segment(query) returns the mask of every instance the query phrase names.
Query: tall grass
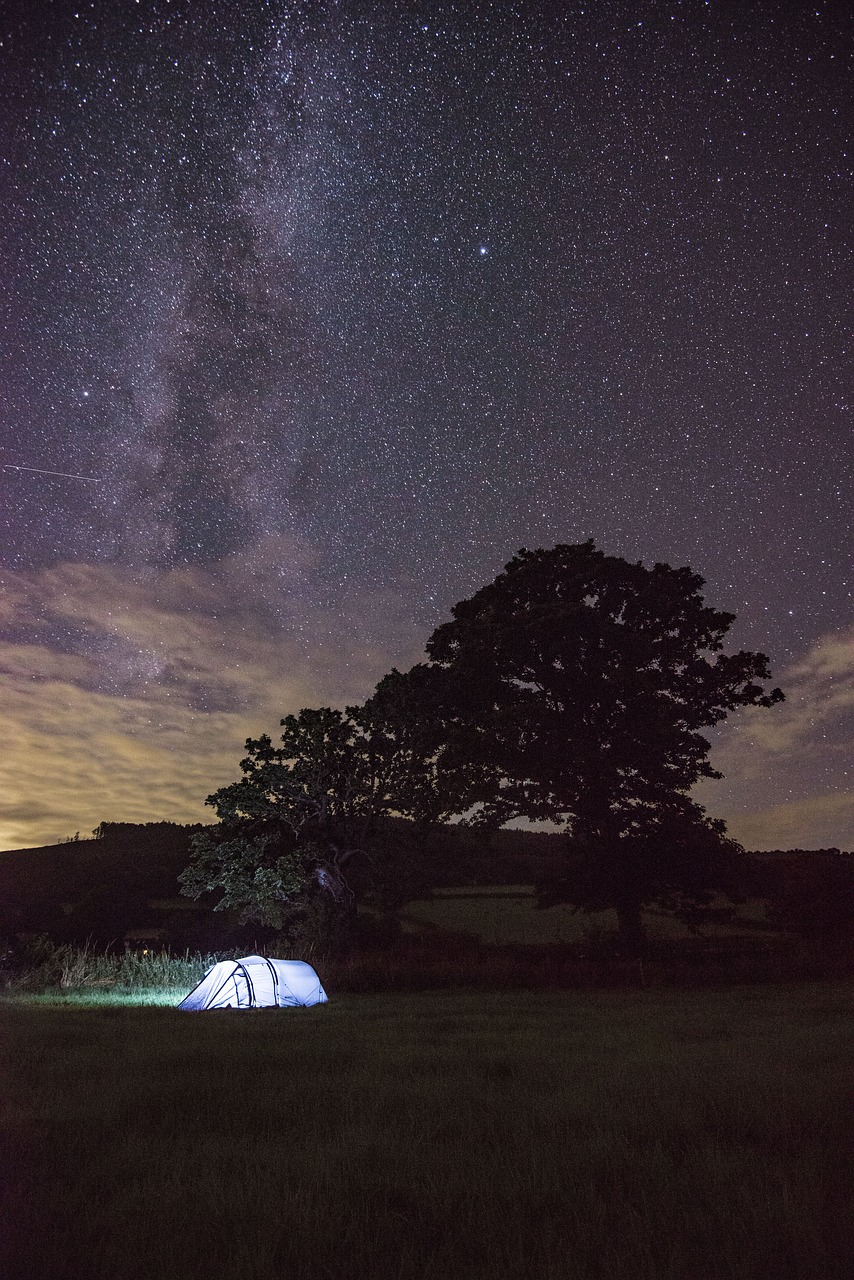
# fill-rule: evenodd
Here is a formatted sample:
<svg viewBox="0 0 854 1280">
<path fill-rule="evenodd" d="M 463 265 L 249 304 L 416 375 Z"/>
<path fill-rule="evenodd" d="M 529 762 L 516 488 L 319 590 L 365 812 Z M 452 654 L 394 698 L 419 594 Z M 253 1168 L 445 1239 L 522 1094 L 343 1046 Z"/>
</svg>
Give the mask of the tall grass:
<svg viewBox="0 0 854 1280">
<path fill-rule="evenodd" d="M 102 951 L 88 944 L 81 947 L 65 944 L 54 944 L 44 936 L 29 939 L 22 953 L 4 966 L 0 986 L 7 992 L 83 991 L 112 990 L 123 993 L 157 990 L 188 990 L 197 983 L 218 957 L 196 953 L 173 954 L 164 950 L 148 950 Z"/>
<path fill-rule="evenodd" d="M 7 1280 L 274 1280 L 683 1280 L 847 1280 L 854 1253 L 851 1152 L 854 1148 L 854 1112 L 845 1104 L 854 1028 L 850 995 L 837 986 L 809 986 L 692 993 L 446 993 L 341 997 L 318 1009 L 192 1015 L 163 1009 L 0 1007 L 7 1046 L 2 1158 Z"/>
<path fill-rule="evenodd" d="M 315 965 L 323 981 L 336 991 L 415 991 L 466 985 L 489 989 L 686 985 L 839 978 L 854 974 L 854 943 L 840 940 L 833 946 L 781 932 L 766 920 L 764 904 L 754 901 L 690 934 L 684 923 L 652 909 L 643 916 L 650 943 L 643 965 L 620 955 L 615 912 L 575 913 L 567 906 L 537 911 L 531 887 L 501 885 L 438 890 L 433 900 L 410 902 L 403 916 L 404 934 L 362 942 L 347 955 L 325 955 L 314 945 L 294 955 Z M 63 993 L 68 1000 L 100 991 L 102 999 L 177 1002 L 216 961 L 239 953 L 224 951 L 216 955 L 150 949 L 101 952 L 90 946 L 55 944 L 43 936 L 26 939 L 0 966 L 0 992 Z M 289 959 L 293 954 L 276 946 L 276 954 Z"/>
<path fill-rule="evenodd" d="M 355 950 L 345 955 L 299 954 L 313 963 L 327 989 L 338 992 L 412 992 L 465 987 L 494 991 L 518 989 L 655 988 L 677 986 L 697 988 L 729 984 L 841 978 L 854 972 L 854 958 L 850 946 L 837 954 L 784 938 L 765 937 L 745 940 L 659 940 L 642 963 L 619 955 L 612 935 L 595 936 L 592 930 L 579 945 L 487 945 L 467 936 L 448 933 L 401 938 L 396 945 L 378 950 Z M 36 939 L 35 952 L 0 970 L 0 1000 L 37 995 L 79 1003 L 97 999 L 101 1003 L 177 1003 L 218 959 L 231 958 L 231 952 L 208 955 L 187 952 L 177 955 L 164 951 L 130 951 L 106 954 L 89 947 L 56 946 Z M 276 953 L 290 959 L 286 949 Z"/>
</svg>

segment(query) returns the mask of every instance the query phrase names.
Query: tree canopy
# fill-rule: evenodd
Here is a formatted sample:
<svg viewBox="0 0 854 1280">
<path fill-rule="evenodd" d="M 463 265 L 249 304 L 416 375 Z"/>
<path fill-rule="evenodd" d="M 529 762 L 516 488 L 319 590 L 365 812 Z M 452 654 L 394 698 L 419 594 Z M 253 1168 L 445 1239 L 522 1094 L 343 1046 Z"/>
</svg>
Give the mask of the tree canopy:
<svg viewBox="0 0 854 1280">
<path fill-rule="evenodd" d="M 434 682 L 427 671 L 405 678 L 390 672 L 367 704 L 342 711 L 328 708 L 304 709 L 283 719 L 280 747 L 267 735 L 247 740 L 241 779 L 214 792 L 206 801 L 216 812 L 221 824 L 194 837 L 192 861 L 181 876 L 184 893 L 197 898 L 207 892 L 218 891 L 217 909 L 236 908 L 243 922 L 254 920 L 279 930 L 298 929 L 310 918 L 321 933 L 326 925 L 343 931 L 359 899 L 385 910 L 399 905 L 424 888 L 424 861 L 430 828 L 466 808 L 474 767 L 443 767 L 439 720 L 425 709 L 424 688 Z M 386 820 L 395 814 L 412 818 L 417 840 L 389 839 Z"/>
<path fill-rule="evenodd" d="M 283 930 L 305 916 L 312 906 L 322 905 L 328 911 L 345 917 L 351 907 L 354 893 L 345 876 L 346 865 L 364 849 L 387 803 L 382 781 L 358 724 L 338 709 L 305 709 L 282 720 L 281 746 L 275 746 L 269 735 L 247 740 L 241 779 L 214 792 L 205 802 L 215 809 L 221 825 L 203 832 L 193 840 L 193 858 L 182 876 L 183 892 L 195 898 L 208 891 L 219 891 L 218 909 L 235 908 L 244 922 L 251 920 Z"/>
<path fill-rule="evenodd" d="M 363 707 L 306 709 L 283 720 L 281 747 L 266 736 L 247 741 L 241 779 L 207 797 L 221 823 L 196 837 L 193 861 L 184 874 L 184 891 L 194 896 L 216 888 L 224 905 L 280 928 L 313 901 L 346 916 L 359 896 L 402 902 L 418 881 L 431 827 L 454 817 L 497 827 L 515 818 L 556 823 L 571 837 L 570 855 L 541 894 L 541 902 L 570 901 L 585 909 L 616 908 L 624 940 L 635 950 L 642 944 L 640 907 L 655 901 L 676 909 L 695 908 L 728 884 L 737 847 L 689 795 L 699 778 L 718 776 L 708 760 L 709 740 L 701 733 L 741 706 L 772 707 L 783 696 L 779 689 L 765 690 L 769 661 L 762 653 L 722 651 L 735 615 L 709 607 L 702 598 L 703 579 L 689 569 L 657 564 L 651 569 L 601 552 L 590 542 L 518 553 L 494 581 L 457 605 L 427 643 L 428 662 L 385 677 Z M 391 814 L 410 817 L 419 836 L 416 846 L 393 854 L 378 835 Z"/>
<path fill-rule="evenodd" d="M 733 845 L 724 841 L 723 824 L 711 821 L 688 794 L 700 777 L 719 777 L 708 760 L 709 742 L 701 733 L 740 706 L 771 706 L 784 696 L 778 689 L 765 692 L 769 661 L 762 653 L 721 651 L 735 615 L 710 608 L 700 594 L 705 581 L 689 569 L 657 564 L 651 569 L 601 552 L 591 542 L 518 553 L 494 581 L 454 607 L 451 620 L 435 630 L 426 647 L 433 664 L 443 669 L 457 709 L 453 732 L 490 772 L 492 788 L 479 816 L 498 825 L 514 817 L 559 822 L 575 840 L 574 875 L 563 878 L 563 893 L 581 906 L 616 906 L 625 938 L 639 942 L 641 904 L 677 893 L 700 894 L 715 880 L 712 854 L 716 849 L 719 881 Z"/>
</svg>

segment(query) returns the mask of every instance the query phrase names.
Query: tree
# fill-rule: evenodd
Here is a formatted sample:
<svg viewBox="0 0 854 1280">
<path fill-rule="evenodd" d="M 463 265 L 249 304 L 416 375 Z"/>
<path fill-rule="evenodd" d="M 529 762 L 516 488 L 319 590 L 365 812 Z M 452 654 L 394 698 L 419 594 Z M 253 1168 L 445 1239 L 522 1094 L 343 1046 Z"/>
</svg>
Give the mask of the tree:
<svg viewBox="0 0 854 1280">
<path fill-rule="evenodd" d="M 305 709 L 281 721 L 284 731 L 278 748 L 268 735 L 246 741 L 247 756 L 239 764 L 244 777 L 207 797 L 221 824 L 194 837 L 192 860 L 181 876 L 182 892 L 196 898 L 213 890 L 220 894 L 216 909 L 236 908 L 243 923 L 252 920 L 279 930 L 304 930 L 309 920 L 320 933 L 346 935 L 358 901 L 367 901 L 384 911 L 392 910 L 425 888 L 424 839 L 412 850 L 401 836 L 390 837 L 386 820 L 393 815 L 413 816 L 419 834 L 452 813 L 459 802 L 451 781 L 459 775 L 442 771 L 432 750 L 435 737 L 427 717 L 416 715 L 414 696 L 425 682 L 417 677 L 407 680 L 392 671 L 364 707 Z"/>
<path fill-rule="evenodd" d="M 349 709 L 370 739 L 373 751 L 384 760 L 389 796 L 394 812 L 410 819 L 414 826 L 418 853 L 426 858 L 430 835 L 435 827 L 466 811 L 488 794 L 489 771 L 448 729 L 455 716 L 454 685 L 441 668 L 418 664 L 405 674 L 395 669 L 380 681 L 373 696 L 360 708 Z"/>
<path fill-rule="evenodd" d="M 221 825 L 194 838 L 192 860 L 181 876 L 182 892 L 196 898 L 209 891 L 220 891 L 217 909 L 237 908 L 243 922 L 254 920 L 280 930 L 297 925 L 308 915 L 323 915 L 341 927 L 354 908 L 355 893 L 344 871 L 357 855 L 365 852 L 388 803 L 383 782 L 364 734 L 350 716 L 332 708 L 305 709 L 282 720 L 282 746 L 276 747 L 268 735 L 246 741 L 247 756 L 239 763 L 244 777 L 207 797 Z"/>
<path fill-rule="evenodd" d="M 795 850 L 762 856 L 756 877 L 759 882 L 759 894 L 767 899 L 769 918 L 781 927 L 812 941 L 818 951 L 845 944 L 850 947 L 854 934 L 854 854 L 842 852 L 836 847 L 817 850 Z"/>
<path fill-rule="evenodd" d="M 777 688 L 767 694 L 760 681 L 768 678 L 768 659 L 759 653 L 722 654 L 723 642 L 735 616 L 706 606 L 700 593 L 704 580 L 689 569 L 657 564 L 651 569 L 603 554 L 591 542 L 536 551 L 521 550 L 493 582 L 453 608 L 453 620 L 436 629 L 426 650 L 454 690 L 455 712 L 449 731 L 490 778 L 490 795 L 480 809 L 480 820 L 499 825 L 514 817 L 558 822 L 572 839 L 575 852 L 561 881 L 548 891 L 585 909 L 616 908 L 625 945 L 635 952 L 642 945 L 641 908 L 652 901 L 696 901 L 725 879 L 735 845 L 687 794 L 700 777 L 719 777 L 708 761 L 709 742 L 698 730 L 718 723 L 738 706 L 771 706 L 784 696 Z"/>
</svg>

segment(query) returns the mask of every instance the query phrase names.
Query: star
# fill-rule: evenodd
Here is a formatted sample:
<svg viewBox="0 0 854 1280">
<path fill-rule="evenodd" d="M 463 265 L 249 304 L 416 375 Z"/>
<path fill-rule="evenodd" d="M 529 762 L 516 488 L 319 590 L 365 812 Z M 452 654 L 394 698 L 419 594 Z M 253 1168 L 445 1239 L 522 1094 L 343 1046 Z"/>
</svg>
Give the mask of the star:
<svg viewBox="0 0 854 1280">
<path fill-rule="evenodd" d="M 42 704 L 27 685 L 12 727 L 24 742 L 0 840 L 32 845 L 61 812 L 72 829 L 137 812 L 144 793 L 157 817 L 205 817 L 203 799 L 245 740 L 303 706 L 361 702 L 390 667 L 410 665 L 453 604 L 493 579 L 518 548 L 586 541 L 630 560 L 689 565 L 706 579 L 709 604 L 738 611 L 737 645 L 769 653 L 775 681 L 836 665 L 841 688 L 851 606 L 847 188 L 839 125 L 848 105 L 844 24 L 832 15 L 777 26 L 756 6 L 650 8 L 639 28 L 633 3 L 555 7 L 554 23 L 509 0 L 469 8 L 446 0 L 425 7 L 212 2 L 212 6 L 92 0 L 45 25 L 41 5 L 15 5 L 15 38 L 0 53 L 17 105 L 0 117 L 0 144 L 18 167 L 2 198 L 5 253 L 0 475 L 11 500 L 0 505 L 0 568 L 15 574 L 3 614 L 10 670 L 54 664 Z M 711 813 L 780 812 L 751 826 L 775 840 L 811 842 L 790 806 L 820 814 L 825 844 L 846 841 L 839 759 L 807 735 L 765 772 L 755 760 Z M 139 766 L 33 792 L 40 741 L 52 742 L 50 691 L 86 741 L 62 761 L 109 760 L 116 741 Z M 129 720 L 93 687 L 126 688 L 116 634 L 131 652 L 158 634 L 171 649 Z M 817 676 L 802 723 L 835 726 L 836 704 Z M 138 727 L 165 719 L 175 731 L 169 747 Z M 203 691 L 190 673 L 196 655 L 208 674 Z"/>
</svg>

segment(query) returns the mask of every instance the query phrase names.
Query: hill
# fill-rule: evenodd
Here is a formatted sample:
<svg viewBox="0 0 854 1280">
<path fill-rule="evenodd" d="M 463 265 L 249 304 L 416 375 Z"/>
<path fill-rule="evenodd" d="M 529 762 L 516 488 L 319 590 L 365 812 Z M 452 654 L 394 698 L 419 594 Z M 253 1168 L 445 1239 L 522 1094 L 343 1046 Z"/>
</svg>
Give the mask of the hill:
<svg viewBox="0 0 854 1280">
<path fill-rule="evenodd" d="M 0 853 L 0 936 L 8 937 L 23 932 L 46 933 L 58 941 L 82 942 L 89 938 L 101 943 L 123 938 L 129 929 L 165 930 L 164 903 L 179 896 L 177 877 L 188 861 L 190 837 L 202 826 L 184 826 L 166 821 L 144 824 L 103 823 L 90 839 L 78 839 L 47 846 Z"/>
<path fill-rule="evenodd" d="M 38 848 L 0 852 L 0 938 L 8 941 L 23 933 L 46 934 L 58 942 L 107 944 L 125 941 L 204 950 L 253 945 L 262 935 L 256 926 L 242 928 L 233 913 L 213 911 L 215 897 L 195 902 L 181 895 L 178 877 L 189 861 L 191 836 L 203 827 L 153 821 L 146 824 L 102 823 L 91 839 L 75 840 Z M 745 863 L 745 897 L 775 903 L 781 925 L 817 937 L 851 931 L 854 857 L 835 850 L 779 850 L 749 855 Z M 434 832 L 430 853 L 433 886 L 437 891 L 479 886 L 530 886 L 549 878 L 567 848 L 561 835 L 509 828 L 486 835 L 460 825 L 447 825 Z M 411 837 L 411 825 L 403 819 L 389 821 L 388 837 L 404 846 Z M 543 922 L 543 941 L 551 936 L 544 913 L 534 911 L 530 919 Z M 459 931 L 461 924 L 451 911 L 446 927 Z M 424 923 L 436 927 L 444 910 L 434 920 L 429 910 Z M 485 905 L 479 900 L 475 910 L 482 915 Z"/>
<path fill-rule="evenodd" d="M 213 913 L 213 898 L 196 902 L 181 896 L 178 877 L 190 858 L 190 838 L 202 828 L 201 824 L 185 826 L 168 822 L 101 824 L 90 839 L 77 839 L 43 847 L 0 852 L 0 939 L 23 933 L 47 933 L 57 941 L 109 943 L 128 937 L 194 947 L 238 945 L 249 937 L 231 913 Z M 433 835 L 430 854 L 437 888 L 483 883 L 505 884 L 534 883 L 547 874 L 563 846 L 560 835 L 519 830 L 500 831 L 485 837 L 465 827 L 447 825 Z M 390 835 L 404 844 L 410 835 L 410 824 L 401 818 L 389 821 Z"/>
</svg>

